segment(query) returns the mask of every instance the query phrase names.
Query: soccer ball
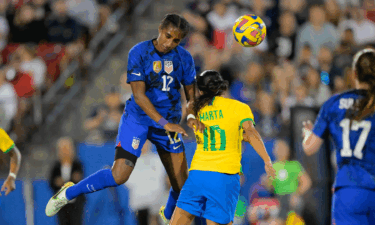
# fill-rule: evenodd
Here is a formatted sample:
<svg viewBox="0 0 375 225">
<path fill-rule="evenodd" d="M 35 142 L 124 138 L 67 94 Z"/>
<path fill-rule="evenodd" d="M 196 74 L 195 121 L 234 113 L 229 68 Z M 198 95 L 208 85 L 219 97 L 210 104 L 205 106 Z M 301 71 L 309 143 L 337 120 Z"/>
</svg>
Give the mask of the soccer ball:
<svg viewBox="0 0 375 225">
<path fill-rule="evenodd" d="M 245 47 L 254 47 L 258 45 L 265 39 L 266 35 L 266 26 L 261 18 L 253 14 L 249 14 L 241 16 L 237 19 L 233 27 L 233 29 L 234 39 L 241 45 Z"/>
</svg>

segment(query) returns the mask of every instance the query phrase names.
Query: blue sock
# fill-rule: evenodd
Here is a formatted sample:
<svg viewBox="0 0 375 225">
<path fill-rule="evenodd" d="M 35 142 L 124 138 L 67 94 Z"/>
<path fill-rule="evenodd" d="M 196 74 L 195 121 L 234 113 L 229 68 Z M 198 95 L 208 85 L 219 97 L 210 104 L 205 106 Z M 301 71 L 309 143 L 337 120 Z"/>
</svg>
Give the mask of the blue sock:
<svg viewBox="0 0 375 225">
<path fill-rule="evenodd" d="M 170 188 L 170 191 L 168 199 L 164 212 L 165 217 L 169 220 L 170 220 L 172 216 L 180 193 L 177 192 L 172 189 L 174 188 Z"/>
<path fill-rule="evenodd" d="M 92 193 L 93 192 L 101 190 L 108 187 L 114 187 L 118 186 L 113 177 L 112 173 L 110 169 L 102 169 L 104 170 L 100 170 L 86 178 L 82 180 L 78 183 L 73 186 L 68 188 L 66 191 L 66 196 L 68 200 L 71 200 L 77 197 L 82 194 Z"/>
</svg>

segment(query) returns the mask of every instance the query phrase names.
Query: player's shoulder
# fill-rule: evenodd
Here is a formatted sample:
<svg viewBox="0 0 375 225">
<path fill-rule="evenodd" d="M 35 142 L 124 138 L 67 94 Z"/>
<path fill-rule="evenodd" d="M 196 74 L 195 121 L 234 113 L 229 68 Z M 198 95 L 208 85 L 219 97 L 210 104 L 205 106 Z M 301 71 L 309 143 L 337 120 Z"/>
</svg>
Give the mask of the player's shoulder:
<svg viewBox="0 0 375 225">
<path fill-rule="evenodd" d="M 332 96 L 325 102 L 323 106 L 326 107 L 338 106 L 339 109 L 347 109 L 351 107 L 354 104 L 355 100 L 362 96 L 366 94 L 366 91 L 364 90 L 353 89 L 338 93 Z"/>
<path fill-rule="evenodd" d="M 129 51 L 129 53 L 138 53 L 142 52 L 150 47 L 151 40 L 147 40 L 147 41 L 140 42 L 133 46 Z"/>
<path fill-rule="evenodd" d="M 178 54 L 179 54 L 182 59 L 191 58 L 192 58 L 192 57 L 189 51 L 183 47 L 179 45 L 173 50 Z"/>
<path fill-rule="evenodd" d="M 240 101 L 233 99 L 219 96 L 215 98 L 218 100 L 218 104 L 222 105 L 231 109 L 248 108 L 250 107 L 246 104 Z"/>
</svg>

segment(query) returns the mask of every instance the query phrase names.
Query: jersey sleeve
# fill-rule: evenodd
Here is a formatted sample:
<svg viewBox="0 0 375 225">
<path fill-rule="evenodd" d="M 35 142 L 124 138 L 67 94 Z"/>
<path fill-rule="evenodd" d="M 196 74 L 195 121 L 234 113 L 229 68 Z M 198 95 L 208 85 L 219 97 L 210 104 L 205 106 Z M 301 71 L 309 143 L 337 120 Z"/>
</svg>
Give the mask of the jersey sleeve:
<svg viewBox="0 0 375 225">
<path fill-rule="evenodd" d="M 186 53 L 184 57 L 182 57 L 183 70 L 184 70 L 183 78 L 181 82 L 184 86 L 190 85 L 194 83 L 195 83 L 196 77 L 196 73 L 194 61 L 190 53 Z"/>
<path fill-rule="evenodd" d="M 127 75 L 127 83 L 129 84 L 130 82 L 137 81 L 145 81 L 145 76 L 143 68 L 143 66 L 142 66 L 144 63 L 142 59 L 141 54 L 139 51 L 139 47 L 133 47 L 129 52 L 128 56 Z"/>
<path fill-rule="evenodd" d="M 323 104 L 320 110 L 314 125 L 312 132 L 319 137 L 322 138 L 328 127 L 329 122 L 329 118 L 328 115 L 331 102 L 331 101 L 328 100 L 327 102 Z"/>
<path fill-rule="evenodd" d="M 240 127 L 242 127 L 242 124 L 247 121 L 251 121 L 254 125 L 255 127 L 254 116 L 250 108 L 247 104 L 241 103 L 240 103 L 236 111 L 239 117 L 240 121 Z"/>
<path fill-rule="evenodd" d="M 13 141 L 4 130 L 0 128 L 0 150 L 1 148 L 2 152 L 7 153 L 14 148 L 15 145 Z"/>
</svg>

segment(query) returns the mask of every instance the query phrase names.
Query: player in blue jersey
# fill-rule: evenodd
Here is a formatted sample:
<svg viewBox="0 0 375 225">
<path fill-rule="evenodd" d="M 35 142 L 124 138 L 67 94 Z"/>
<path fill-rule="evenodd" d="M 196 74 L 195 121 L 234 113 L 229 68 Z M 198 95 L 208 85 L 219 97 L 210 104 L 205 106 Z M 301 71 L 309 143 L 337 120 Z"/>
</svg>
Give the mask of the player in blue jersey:
<svg viewBox="0 0 375 225">
<path fill-rule="evenodd" d="M 353 61 L 353 70 L 356 78 L 355 89 L 331 97 L 321 108 L 314 126 L 309 121 L 304 123 L 304 136 L 303 148 L 307 155 L 313 154 L 319 150 L 325 136 L 328 132 L 332 137 L 336 147 L 336 154 L 338 169 L 334 185 L 334 194 L 332 204 L 332 220 L 333 224 L 342 225 L 368 225 L 375 224 L 375 138 L 375 117 L 374 113 L 375 109 L 375 50 L 371 49 L 364 49 L 355 55 Z"/>
<path fill-rule="evenodd" d="M 192 113 L 192 107 L 195 97 L 195 68 L 192 56 L 183 48 L 178 45 L 189 31 L 189 24 L 185 19 L 175 14 L 167 14 L 159 26 L 159 34 L 157 38 L 137 44 L 129 51 L 127 71 L 127 81 L 131 86 L 133 94 L 126 103 L 125 110 L 119 125 L 116 147 L 115 159 L 112 169 L 101 170 L 83 180 L 75 185 L 71 182 L 66 183 L 56 195 L 51 198 L 46 207 L 46 216 L 53 216 L 65 205 L 71 200 L 82 194 L 91 193 L 109 187 L 114 187 L 124 183 L 129 179 L 138 158 L 141 154 L 141 150 L 146 140 L 150 140 L 156 147 L 170 180 L 172 186 L 166 207 L 161 210 L 166 220 L 170 219 L 174 209 L 181 189 L 187 178 L 187 166 L 182 135 L 187 135 L 185 130 L 178 124 L 182 117 L 180 88 L 182 83 L 188 103 L 187 114 Z M 204 125 L 194 118 L 188 118 L 188 126 L 203 131 Z"/>
</svg>

